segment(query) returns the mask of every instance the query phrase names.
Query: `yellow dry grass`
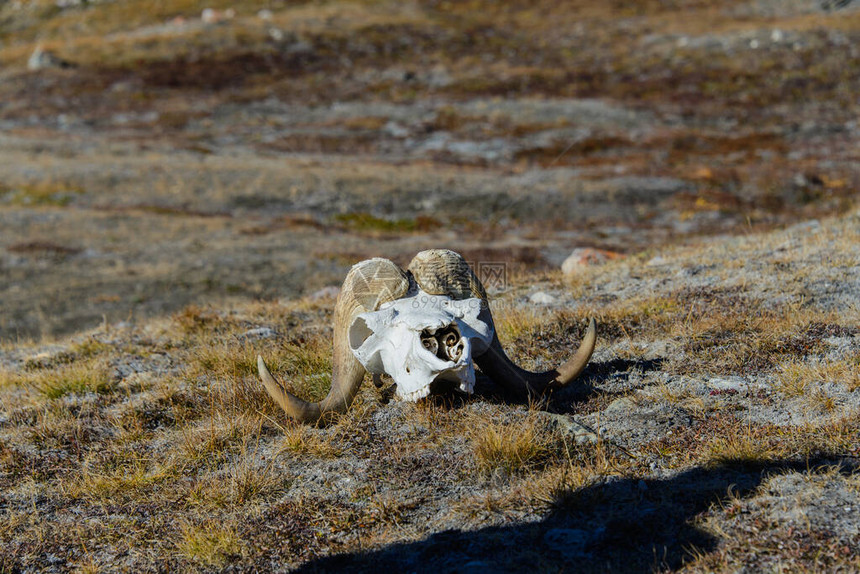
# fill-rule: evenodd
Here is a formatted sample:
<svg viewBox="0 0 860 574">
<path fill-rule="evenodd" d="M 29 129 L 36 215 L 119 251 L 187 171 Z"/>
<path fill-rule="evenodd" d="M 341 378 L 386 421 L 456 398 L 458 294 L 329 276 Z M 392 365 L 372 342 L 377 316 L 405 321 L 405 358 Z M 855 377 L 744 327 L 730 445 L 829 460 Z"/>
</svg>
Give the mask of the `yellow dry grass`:
<svg viewBox="0 0 860 574">
<path fill-rule="evenodd" d="M 230 558 L 240 554 L 242 549 L 242 542 L 236 531 L 235 527 L 215 521 L 206 521 L 200 524 L 185 523 L 181 525 L 181 539 L 177 545 L 177 550 L 182 554 L 205 568 L 222 568 Z"/>
</svg>

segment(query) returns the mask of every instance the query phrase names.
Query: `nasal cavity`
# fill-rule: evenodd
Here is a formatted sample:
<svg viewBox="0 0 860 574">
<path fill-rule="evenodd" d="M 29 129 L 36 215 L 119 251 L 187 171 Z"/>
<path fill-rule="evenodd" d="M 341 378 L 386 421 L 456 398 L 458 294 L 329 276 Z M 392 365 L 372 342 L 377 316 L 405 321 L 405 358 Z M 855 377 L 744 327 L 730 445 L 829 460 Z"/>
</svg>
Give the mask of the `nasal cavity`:
<svg viewBox="0 0 860 574">
<path fill-rule="evenodd" d="M 451 324 L 435 332 L 435 337 L 438 344 L 438 348 L 437 357 L 444 360 L 453 361 L 457 361 L 460 357 L 462 353 L 462 340 L 458 329 L 455 324 Z"/>
</svg>

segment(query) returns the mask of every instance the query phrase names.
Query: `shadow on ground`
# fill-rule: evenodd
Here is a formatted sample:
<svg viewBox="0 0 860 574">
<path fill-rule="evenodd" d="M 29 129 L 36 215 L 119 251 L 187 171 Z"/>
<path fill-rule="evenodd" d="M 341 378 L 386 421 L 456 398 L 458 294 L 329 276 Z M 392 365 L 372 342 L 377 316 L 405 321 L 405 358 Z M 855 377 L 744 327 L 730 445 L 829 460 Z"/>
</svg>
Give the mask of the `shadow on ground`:
<svg viewBox="0 0 860 574">
<path fill-rule="evenodd" d="M 608 361 L 590 363 L 582 373 L 581 378 L 584 382 L 589 382 L 610 376 L 614 374 L 628 372 L 632 370 L 637 370 L 643 373 L 660 369 L 665 359 L 660 358 L 650 359 L 621 359 L 619 358 Z"/>
<path fill-rule="evenodd" d="M 624 395 L 632 389 L 629 382 L 630 374 L 635 373 L 642 375 L 651 371 L 660 370 L 664 362 L 662 358 L 653 359 L 615 359 L 608 361 L 590 363 L 578 378 L 549 396 L 549 403 L 555 412 L 569 412 L 575 403 L 580 403 L 598 395 Z M 621 387 L 612 388 L 606 386 L 606 382 L 611 379 L 623 382 Z"/>
<path fill-rule="evenodd" d="M 562 388 L 550 393 L 536 401 L 534 397 L 520 396 L 510 393 L 478 370 L 473 394 L 468 395 L 455 391 L 456 385 L 449 382 L 433 383 L 433 390 L 426 400 L 433 402 L 436 406 L 449 409 L 458 409 L 476 400 L 498 404 L 526 404 L 533 403 L 538 409 L 564 413 L 569 412 L 574 404 L 581 403 L 596 395 L 615 394 L 595 386 L 611 376 L 633 372 L 643 373 L 661 369 L 663 358 L 642 360 L 615 359 L 611 361 L 589 364 L 578 378 Z M 383 390 L 383 403 L 389 402 L 394 396 L 394 385 Z"/>
<path fill-rule="evenodd" d="M 783 460 L 767 464 L 731 463 L 705 468 L 695 468 L 666 479 L 619 479 L 581 489 L 556 493 L 553 501 L 555 510 L 542 521 L 485 528 L 474 531 L 448 530 L 418 542 L 391 545 L 375 551 L 330 556 L 306 563 L 297 571 L 304 572 L 348 571 L 353 572 L 513 572 L 535 571 L 570 572 L 646 572 L 679 567 L 694 554 L 707 553 L 717 548 L 718 539 L 693 524 L 695 516 L 732 495 L 744 496 L 750 493 L 768 476 L 792 470 L 801 471 L 834 463 L 833 459 L 820 459 L 801 462 Z"/>
</svg>

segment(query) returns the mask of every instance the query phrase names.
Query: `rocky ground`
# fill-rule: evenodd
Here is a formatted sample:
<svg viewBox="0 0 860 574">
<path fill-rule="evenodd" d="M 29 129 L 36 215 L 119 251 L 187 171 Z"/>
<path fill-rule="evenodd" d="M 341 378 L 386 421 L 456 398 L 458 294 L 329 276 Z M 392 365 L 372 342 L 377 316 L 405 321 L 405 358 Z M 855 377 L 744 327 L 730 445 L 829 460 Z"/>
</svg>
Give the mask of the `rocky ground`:
<svg viewBox="0 0 860 574">
<path fill-rule="evenodd" d="M 327 570 L 576 571 L 852 571 L 860 568 L 860 482 L 857 477 L 860 407 L 858 150 L 860 7 L 851 2 L 736 0 L 729 2 L 350 2 L 35 2 L 0 3 L 0 510 L 0 571 Z M 591 315 L 599 319 L 599 346 L 581 381 L 536 405 L 513 403 L 483 377 L 474 396 L 447 395 L 416 404 L 399 403 L 368 385 L 349 414 L 323 430 L 293 424 L 267 397 L 256 380 L 257 352 L 302 396 L 320 396 L 328 387 L 333 289 L 356 260 L 382 255 L 403 264 L 428 247 L 452 247 L 488 274 L 499 335 L 518 362 L 545 369 L 566 357 Z"/>
<path fill-rule="evenodd" d="M 404 262 L 425 246 L 451 247 L 477 258 L 539 269 L 558 265 L 574 247 L 600 247 L 627 254 L 706 234 L 747 232 L 846 210 L 858 185 L 858 8 L 851 3 L 736 1 L 713 6 L 705 2 L 643 2 L 634 7 L 585 1 L 560 4 L 298 2 L 272 9 L 267 3 L 127 2 L 38 2 L 0 5 L 0 300 L 0 339 L 24 340 L 176 311 L 191 303 L 291 297 L 339 283 L 349 264 L 377 253 Z"/>
</svg>

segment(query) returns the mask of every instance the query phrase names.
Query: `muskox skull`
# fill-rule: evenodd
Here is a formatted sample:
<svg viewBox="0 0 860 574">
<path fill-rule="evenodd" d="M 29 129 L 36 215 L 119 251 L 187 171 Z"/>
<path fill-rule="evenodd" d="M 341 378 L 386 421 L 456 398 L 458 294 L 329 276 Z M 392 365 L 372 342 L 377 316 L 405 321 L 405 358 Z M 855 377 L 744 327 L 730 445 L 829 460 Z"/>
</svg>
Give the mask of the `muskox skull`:
<svg viewBox="0 0 860 574">
<path fill-rule="evenodd" d="M 483 313 L 484 301 L 476 298 L 456 300 L 440 295 L 430 295 L 419 288 L 417 294 L 380 305 L 380 310 L 358 315 L 348 330 L 349 343 L 353 353 L 367 371 L 375 375 L 388 374 L 396 381 L 396 393 L 399 398 L 413 401 L 426 397 L 430 392 L 432 382 L 446 382 L 456 384 L 460 390 L 469 393 L 473 391 L 475 379 L 473 356 L 483 354 L 489 348 L 494 332 L 493 326 Z"/>
<path fill-rule="evenodd" d="M 580 347 L 572 358 L 556 369 L 538 374 L 521 369 L 508 358 L 497 338 L 484 287 L 460 254 L 447 250 L 428 250 L 417 254 L 405 272 L 388 259 L 373 258 L 354 265 L 348 273 L 336 302 L 334 315 L 334 349 L 332 383 L 328 395 L 319 403 L 307 402 L 286 391 L 271 375 L 262 358 L 258 356 L 258 371 L 267 391 L 290 416 L 302 422 L 313 423 L 327 420 L 331 414 L 345 412 L 357 394 L 366 372 L 391 375 L 397 385 L 398 397 L 414 401 L 428 395 L 434 382 L 447 381 L 458 384 L 461 391 L 472 392 L 474 384 L 473 360 L 486 375 L 509 392 L 520 397 L 541 396 L 547 389 L 565 385 L 577 377 L 590 359 L 596 340 L 596 327 L 592 318 Z"/>
</svg>

